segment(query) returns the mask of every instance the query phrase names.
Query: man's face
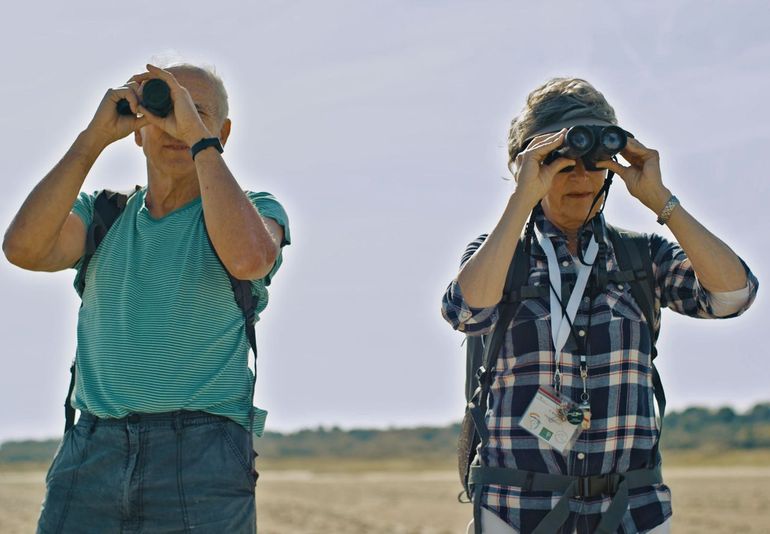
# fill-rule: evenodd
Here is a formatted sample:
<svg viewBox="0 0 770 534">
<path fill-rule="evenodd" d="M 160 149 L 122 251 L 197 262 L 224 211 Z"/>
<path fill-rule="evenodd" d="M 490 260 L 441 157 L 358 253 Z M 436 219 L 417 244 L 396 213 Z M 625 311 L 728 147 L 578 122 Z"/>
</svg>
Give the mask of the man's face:
<svg viewBox="0 0 770 534">
<path fill-rule="evenodd" d="M 582 160 L 578 159 L 576 164 L 571 171 L 558 173 L 554 178 L 551 188 L 542 201 L 542 207 L 547 218 L 563 230 L 577 230 L 586 219 L 593 200 L 603 185 L 606 174 L 606 170 L 592 171 L 587 171 L 584 166 Z M 599 200 L 592 210 L 591 217 L 602 207 Z"/>
<path fill-rule="evenodd" d="M 190 153 L 189 146 L 154 125 L 147 125 L 134 135 L 137 145 L 142 147 L 148 162 L 148 166 L 163 175 L 171 177 L 185 177 L 195 175 L 195 166 Z M 188 90 L 203 122 L 212 135 L 219 136 L 224 145 L 229 129 L 224 127 L 223 118 L 218 115 L 220 97 L 214 85 L 204 73 L 188 68 L 171 68 L 170 70 L 182 86 Z"/>
</svg>

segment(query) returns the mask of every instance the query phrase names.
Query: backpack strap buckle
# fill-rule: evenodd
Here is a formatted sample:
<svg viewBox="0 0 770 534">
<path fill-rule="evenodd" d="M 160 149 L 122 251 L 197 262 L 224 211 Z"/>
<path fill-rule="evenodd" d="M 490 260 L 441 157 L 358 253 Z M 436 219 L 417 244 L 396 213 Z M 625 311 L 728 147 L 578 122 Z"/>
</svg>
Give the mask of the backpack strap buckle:
<svg viewBox="0 0 770 534">
<path fill-rule="evenodd" d="M 614 495 L 617 491 L 620 477 L 616 474 L 607 474 L 603 475 L 584 477 L 578 477 L 577 485 L 576 496 L 581 498 L 596 497 L 603 494 L 608 495 Z"/>
<path fill-rule="evenodd" d="M 477 369 L 476 373 L 476 377 L 479 385 L 486 385 L 491 377 L 491 373 L 482 365 Z"/>
</svg>

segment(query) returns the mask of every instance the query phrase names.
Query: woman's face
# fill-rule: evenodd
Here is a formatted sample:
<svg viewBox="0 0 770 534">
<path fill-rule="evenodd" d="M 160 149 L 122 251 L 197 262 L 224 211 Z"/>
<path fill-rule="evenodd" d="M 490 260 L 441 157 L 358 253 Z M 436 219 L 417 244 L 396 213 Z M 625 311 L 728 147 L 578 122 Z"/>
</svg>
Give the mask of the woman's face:
<svg viewBox="0 0 770 534">
<path fill-rule="evenodd" d="M 606 170 L 592 171 L 587 171 L 584 166 L 582 160 L 578 159 L 576 164 L 571 171 L 558 173 L 554 178 L 551 188 L 547 194 L 542 200 L 542 206 L 546 217 L 560 229 L 572 232 L 577 231 L 586 219 L 593 200 L 603 185 L 606 174 Z M 601 206 L 603 200 L 598 200 L 591 213 L 591 218 L 597 213 Z"/>
</svg>

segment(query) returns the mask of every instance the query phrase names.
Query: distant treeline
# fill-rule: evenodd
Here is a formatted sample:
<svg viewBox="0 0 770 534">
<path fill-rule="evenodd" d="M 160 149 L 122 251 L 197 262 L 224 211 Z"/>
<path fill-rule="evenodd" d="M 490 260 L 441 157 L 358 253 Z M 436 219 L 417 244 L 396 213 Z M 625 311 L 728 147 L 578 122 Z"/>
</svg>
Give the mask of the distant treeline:
<svg viewBox="0 0 770 534">
<path fill-rule="evenodd" d="M 343 430 L 337 427 L 309 429 L 287 434 L 268 432 L 257 441 L 256 447 L 263 458 L 309 458 L 313 457 L 370 459 L 415 458 L 445 459 L 454 456 L 460 425 L 454 424 L 443 427 L 423 427 L 380 430 L 374 429 Z M 671 411 L 665 418 L 662 447 L 666 449 L 693 450 L 770 449 L 770 402 L 756 405 L 746 413 L 739 414 L 729 407 L 714 409 L 692 407 L 680 412 Z M 47 462 L 52 458 L 59 440 L 42 441 L 13 441 L 0 444 L 0 463 L 21 462 Z"/>
<path fill-rule="evenodd" d="M 731 408 L 725 407 L 714 410 L 698 407 L 692 407 L 680 412 L 673 412 L 666 414 L 663 426 L 662 447 L 669 449 L 696 449 L 700 448 L 721 449 L 751 449 L 770 448 L 770 402 L 756 405 L 746 413 L 738 414 Z"/>
</svg>

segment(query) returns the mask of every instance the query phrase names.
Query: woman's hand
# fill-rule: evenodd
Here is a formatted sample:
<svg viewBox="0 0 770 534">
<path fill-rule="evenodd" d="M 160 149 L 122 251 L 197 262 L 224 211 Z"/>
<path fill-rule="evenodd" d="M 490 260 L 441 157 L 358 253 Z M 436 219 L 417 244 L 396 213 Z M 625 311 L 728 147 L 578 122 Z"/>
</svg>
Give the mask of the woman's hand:
<svg viewBox="0 0 770 534">
<path fill-rule="evenodd" d="M 661 212 L 666 203 L 671 196 L 671 192 L 663 185 L 660 168 L 659 154 L 656 150 L 647 148 L 636 139 L 629 137 L 627 145 L 621 153 L 624 159 L 629 162 L 631 166 L 625 166 L 613 161 L 596 162 L 596 167 L 609 169 L 621 177 L 625 183 L 629 193 L 640 201 L 657 215 Z"/>
<path fill-rule="evenodd" d="M 514 161 L 513 173 L 517 184 L 515 194 L 522 197 L 525 202 L 533 207 L 548 193 L 552 185 L 554 176 L 564 169 L 575 164 L 574 160 L 566 158 L 559 158 L 549 164 L 542 164 L 546 157 L 553 151 L 562 146 L 567 129 L 565 128 L 558 132 L 536 136 L 530 143 L 528 147 L 517 155 Z"/>
<path fill-rule="evenodd" d="M 513 171 L 516 182 L 516 189 L 509 199 L 504 212 L 484 242 L 461 269 L 457 279 L 466 303 L 472 308 L 484 308 L 498 304 L 502 296 L 507 272 L 520 237 L 534 206 L 550 191 L 555 175 L 565 168 L 576 164 L 573 159 L 559 158 L 548 164 L 542 164 L 546 157 L 562 145 L 566 129 L 557 132 L 543 135 L 534 138 L 526 149 L 520 152 L 515 159 Z"/>
</svg>

